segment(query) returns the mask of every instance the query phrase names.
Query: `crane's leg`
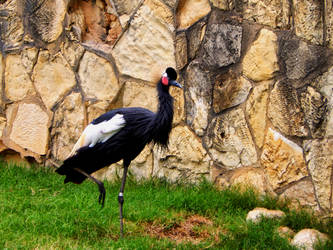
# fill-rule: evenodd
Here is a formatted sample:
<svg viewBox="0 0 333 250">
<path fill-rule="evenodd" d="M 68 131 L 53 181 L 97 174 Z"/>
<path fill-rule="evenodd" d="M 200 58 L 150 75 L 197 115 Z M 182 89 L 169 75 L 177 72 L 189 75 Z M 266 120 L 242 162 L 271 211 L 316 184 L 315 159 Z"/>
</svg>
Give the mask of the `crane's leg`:
<svg viewBox="0 0 333 250">
<path fill-rule="evenodd" d="M 99 189 L 100 194 L 99 197 L 99 202 L 102 206 L 103 209 L 104 205 L 105 197 L 106 193 L 105 188 L 103 182 L 100 181 L 88 174 L 82 170 L 78 168 L 75 168 L 73 169 L 80 173 L 84 175 L 97 184 Z"/>
<path fill-rule="evenodd" d="M 126 180 L 127 175 L 127 171 L 130 163 L 124 160 L 124 168 L 122 180 L 120 191 L 118 197 L 119 206 L 120 222 L 120 237 L 123 237 L 123 209 L 124 197 L 123 197 Z"/>
</svg>

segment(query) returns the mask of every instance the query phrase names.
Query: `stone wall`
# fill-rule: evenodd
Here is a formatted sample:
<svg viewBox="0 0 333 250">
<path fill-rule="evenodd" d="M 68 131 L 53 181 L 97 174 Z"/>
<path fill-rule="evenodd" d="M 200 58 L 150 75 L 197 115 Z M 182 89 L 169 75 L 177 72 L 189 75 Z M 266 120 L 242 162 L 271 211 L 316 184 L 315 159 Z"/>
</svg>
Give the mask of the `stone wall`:
<svg viewBox="0 0 333 250">
<path fill-rule="evenodd" d="M 183 90 L 171 90 L 175 100 L 175 115 L 169 150 L 163 152 L 149 145 L 133 162 L 130 170 L 137 178 L 164 177 L 172 181 L 195 181 L 205 176 L 222 188 L 239 183 L 254 185 L 262 192 L 290 198 L 320 211 L 329 212 L 333 207 L 332 189 L 333 171 L 333 10 L 332 1 L 266 0 L 100 0 L 93 1 L 82 0 L 0 0 L 0 79 L 1 85 L 0 114 L 1 151 L 4 158 L 18 154 L 29 162 L 33 159 L 47 165 L 64 160 L 87 123 L 109 109 L 120 107 L 142 106 L 156 111 L 157 105 L 154 78 L 167 66 L 176 67 L 180 74 L 179 80 L 184 86 Z M 121 164 L 97 172 L 98 177 L 111 178 L 120 172 Z"/>
</svg>

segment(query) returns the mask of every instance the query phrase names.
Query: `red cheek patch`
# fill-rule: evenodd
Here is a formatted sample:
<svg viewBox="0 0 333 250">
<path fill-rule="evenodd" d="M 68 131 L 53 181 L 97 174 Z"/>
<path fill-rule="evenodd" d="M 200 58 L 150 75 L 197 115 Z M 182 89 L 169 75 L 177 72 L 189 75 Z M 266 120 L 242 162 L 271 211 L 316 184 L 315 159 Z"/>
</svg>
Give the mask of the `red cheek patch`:
<svg viewBox="0 0 333 250">
<path fill-rule="evenodd" d="M 162 84 L 167 85 L 168 85 L 168 77 L 162 77 Z"/>
</svg>

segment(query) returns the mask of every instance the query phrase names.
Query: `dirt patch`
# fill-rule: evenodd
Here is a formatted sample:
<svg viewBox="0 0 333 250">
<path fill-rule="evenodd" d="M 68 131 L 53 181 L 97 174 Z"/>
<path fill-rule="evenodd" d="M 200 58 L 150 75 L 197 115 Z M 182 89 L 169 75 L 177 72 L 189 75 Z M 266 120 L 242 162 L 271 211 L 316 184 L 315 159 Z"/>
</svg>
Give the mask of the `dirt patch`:
<svg viewBox="0 0 333 250">
<path fill-rule="evenodd" d="M 185 241 L 188 241 L 197 244 L 201 242 L 210 238 L 215 238 L 215 240 L 218 240 L 218 230 L 213 228 L 213 222 L 209 219 L 199 215 L 193 215 L 186 218 L 182 221 L 178 223 L 170 223 L 166 225 L 156 222 L 146 223 L 144 226 L 146 231 L 148 235 L 152 237 L 163 238 L 167 238 L 177 242 L 178 243 Z"/>
</svg>

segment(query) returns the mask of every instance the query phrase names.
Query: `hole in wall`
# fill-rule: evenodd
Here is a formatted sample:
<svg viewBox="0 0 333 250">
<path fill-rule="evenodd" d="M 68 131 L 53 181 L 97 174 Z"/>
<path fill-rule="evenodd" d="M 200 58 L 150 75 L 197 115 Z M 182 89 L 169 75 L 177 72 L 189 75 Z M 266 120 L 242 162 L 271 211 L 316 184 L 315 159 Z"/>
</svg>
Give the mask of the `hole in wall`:
<svg viewBox="0 0 333 250">
<path fill-rule="evenodd" d="M 122 31 L 122 28 L 118 17 L 115 11 L 111 5 L 110 6 L 110 1 L 98 0 L 71 0 L 68 6 L 69 22 L 70 28 L 74 31 L 77 38 L 82 42 L 88 44 L 101 44 L 112 45 L 115 43 Z"/>
</svg>

